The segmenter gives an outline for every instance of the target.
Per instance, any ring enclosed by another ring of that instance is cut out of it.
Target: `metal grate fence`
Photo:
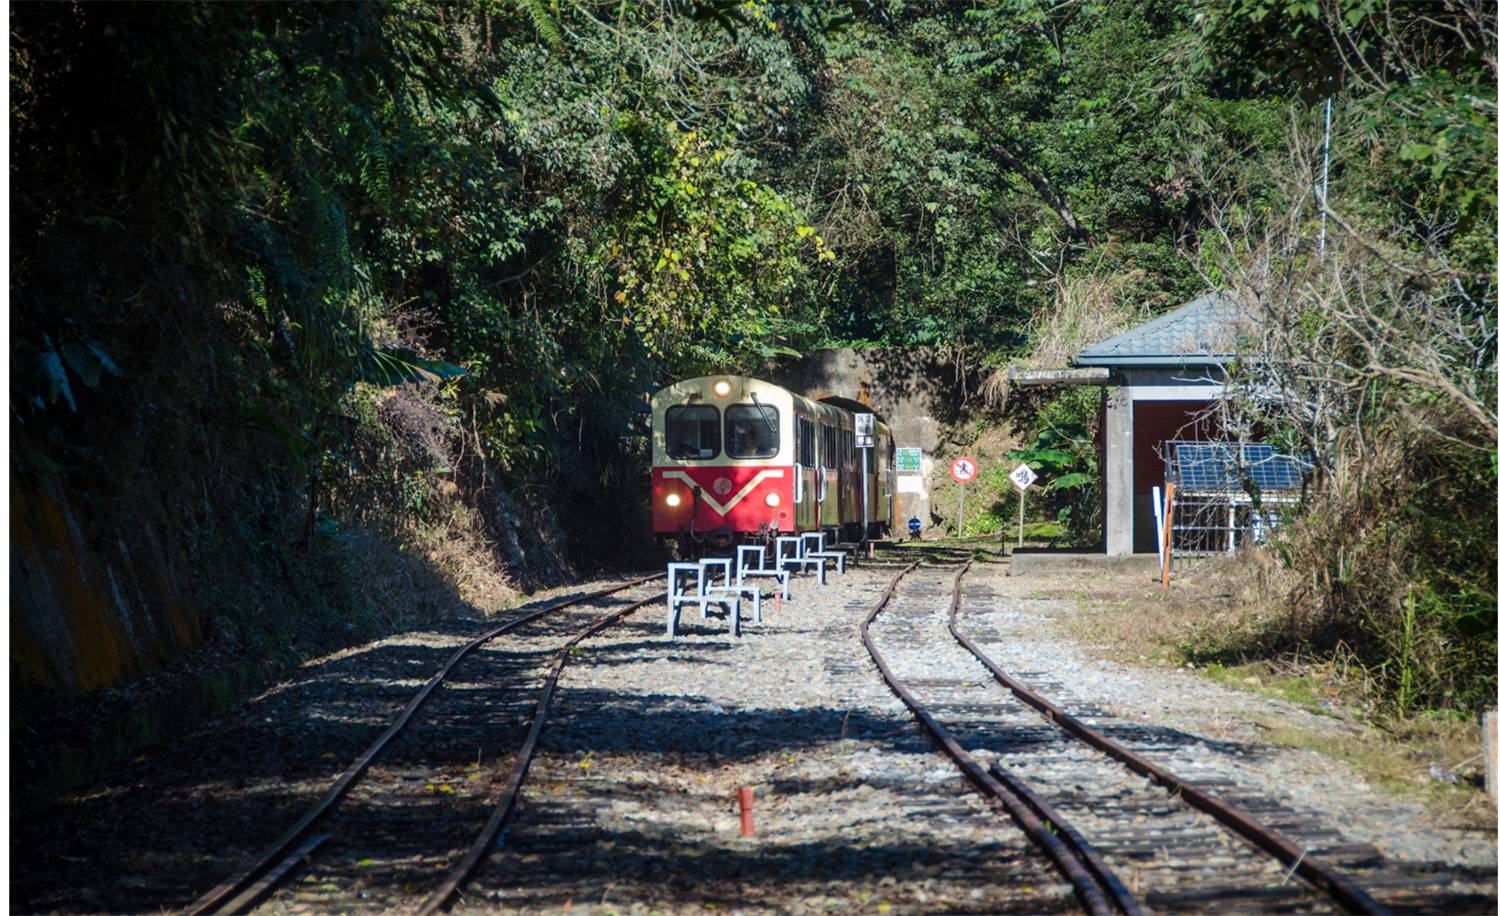
[[[1270,531],[1281,523],[1286,509],[1300,501],[1303,486],[1313,465],[1301,457],[1280,453],[1271,444],[1171,440],[1163,444],[1167,483],[1171,485],[1171,550],[1174,555],[1199,555],[1232,551],[1247,544],[1264,544]]]

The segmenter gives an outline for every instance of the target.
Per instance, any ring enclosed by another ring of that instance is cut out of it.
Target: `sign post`
[[[950,476],[960,485],[959,496],[959,519],[958,536],[962,539],[964,530],[964,496],[967,485],[977,477],[978,471],[977,462],[970,457],[962,456],[953,460],[950,466]]]
[[[869,479],[870,475],[869,460],[874,441],[874,423],[875,417],[873,413],[859,413],[854,415],[855,427],[855,444],[861,455],[861,490],[863,527],[861,540],[869,540],[871,509],[869,497]],[[873,554],[873,542],[870,548]]]
[[[1169,587],[1172,541],[1172,516],[1174,505],[1174,483],[1169,481],[1166,485],[1163,514],[1164,544],[1162,562],[1162,583],[1163,589]]]
[[[1008,475],[1010,479],[1020,492],[1018,527],[1018,548],[1024,547],[1024,516],[1025,492],[1037,479],[1035,472],[1023,463],[1018,466]]]

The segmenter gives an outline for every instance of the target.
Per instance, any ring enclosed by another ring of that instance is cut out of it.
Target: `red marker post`
[[[754,833],[753,814],[752,808],[753,804],[753,787],[746,786],[738,788],[738,799],[740,811],[740,837],[752,837]]]

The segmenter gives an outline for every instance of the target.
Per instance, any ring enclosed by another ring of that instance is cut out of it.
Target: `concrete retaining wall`
[[[12,690],[36,689],[73,696],[149,671],[200,643],[202,636],[199,612],[178,586],[178,574],[151,525],[144,522],[128,527],[93,522],[55,487],[35,485],[12,474],[10,485],[10,646]]]
[[[946,466],[937,467],[932,457],[942,444],[942,429],[957,417],[961,399],[951,366],[931,354],[903,349],[843,349],[820,350],[776,367],[768,373],[771,381],[814,399],[832,395],[854,399],[871,407],[890,427],[897,447],[923,449],[922,473],[918,475],[898,475],[908,479],[899,485],[896,497],[897,536],[903,535],[907,518],[919,517],[925,529],[931,529],[930,500],[934,473],[947,474]]]

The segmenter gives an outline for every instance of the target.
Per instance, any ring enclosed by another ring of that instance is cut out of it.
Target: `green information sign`
[[[922,450],[918,448],[897,448],[895,463],[898,472],[907,472],[920,473]]]

